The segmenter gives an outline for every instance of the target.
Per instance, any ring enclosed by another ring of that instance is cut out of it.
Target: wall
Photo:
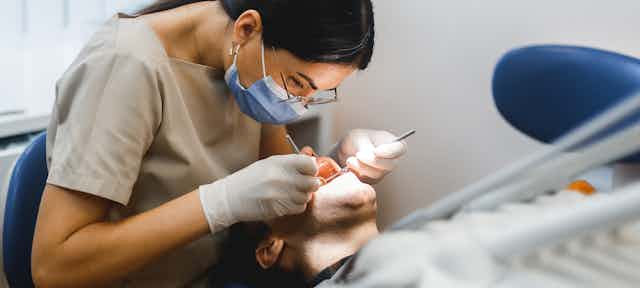
[[[0,46],[0,103],[0,115],[7,111],[24,111],[24,113],[37,115],[49,113],[53,104],[55,82],[73,60],[90,35],[106,20],[117,11],[130,11],[152,0],[2,0],[2,9],[0,9],[0,32],[3,36]]]
[[[640,9],[640,1],[554,1],[550,0],[528,1],[486,1],[374,0],[377,17],[377,45],[373,64],[368,71],[359,73],[341,87],[341,102],[337,105],[334,123],[336,138],[352,128],[363,127],[385,129],[400,133],[415,127],[419,133],[409,140],[410,152],[396,171],[378,186],[380,222],[385,225],[402,216],[476,180],[542,146],[517,133],[498,116],[491,98],[490,84],[493,67],[500,56],[511,48],[534,43],[575,44],[600,47],[640,57],[640,38],[636,32],[640,21],[636,14]]]

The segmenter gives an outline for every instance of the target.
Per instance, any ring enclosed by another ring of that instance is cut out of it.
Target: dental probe
[[[286,138],[291,147],[294,151],[296,154],[300,154],[301,151],[300,150],[290,135],[287,132],[286,137]]]
[[[406,139],[416,133],[416,131],[417,130],[413,129],[400,136],[390,143],[398,142]]]

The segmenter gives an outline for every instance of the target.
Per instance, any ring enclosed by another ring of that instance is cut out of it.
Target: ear
[[[259,13],[255,10],[247,10],[240,15],[236,20],[234,24],[233,31],[233,43],[235,43],[242,46],[250,40],[255,37],[260,37],[263,29],[261,17]]]
[[[260,242],[257,247],[255,252],[256,256],[256,260],[263,269],[267,269],[273,266],[278,260],[284,248],[284,240],[271,237],[267,237]]]

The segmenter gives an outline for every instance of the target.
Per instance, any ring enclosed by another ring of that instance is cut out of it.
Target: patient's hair
[[[273,287],[309,287],[305,280],[301,271],[296,271],[288,272],[279,267],[278,263],[267,269],[262,268],[259,264],[256,259],[255,251],[260,241],[266,238],[271,232],[270,228],[264,223],[239,223],[230,227],[227,239],[223,245],[223,252],[220,262],[213,268],[209,280],[212,288],[218,288],[228,287],[233,284],[250,288]]]

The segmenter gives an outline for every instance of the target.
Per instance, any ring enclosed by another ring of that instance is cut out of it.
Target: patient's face
[[[378,232],[376,224],[376,192],[370,185],[363,183],[352,173],[346,173],[337,177],[316,191],[305,212],[299,215],[287,216],[266,222],[270,229],[269,235],[260,241],[256,250],[256,260],[264,269],[273,268],[296,273],[301,272],[308,277],[331,265],[355,252],[353,250],[358,248]]]
[[[278,218],[268,223],[274,235],[281,238],[300,240],[324,234],[345,234],[361,225],[375,221],[376,213],[376,194],[374,189],[369,185],[363,183],[352,173],[345,173],[319,189],[314,195],[306,210],[303,214],[289,216]]]

